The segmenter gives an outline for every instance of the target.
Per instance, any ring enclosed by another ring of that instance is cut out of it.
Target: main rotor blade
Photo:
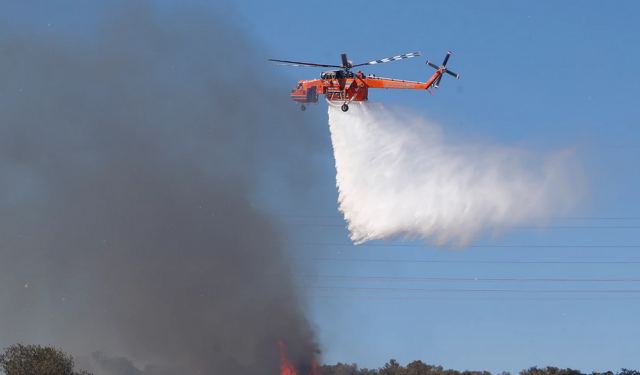
[[[391,57],[370,61],[370,62],[353,65],[352,67],[355,67],[367,65],[372,65],[384,63],[415,57],[420,56],[420,52],[410,52],[412,53],[408,53]]]
[[[447,69],[445,69],[445,72],[450,75],[456,78],[457,79],[459,79],[459,74],[456,73]]]
[[[272,59],[268,59],[268,61],[270,61],[280,63],[282,63],[278,65],[300,66],[315,67],[327,67],[342,68],[341,66],[335,65],[320,64],[303,62],[294,61],[282,60]]]
[[[342,67],[345,68],[349,68],[349,61],[346,53],[342,53],[341,56]]]
[[[443,62],[442,65],[446,67],[448,61],[452,53],[449,51],[445,57]]]

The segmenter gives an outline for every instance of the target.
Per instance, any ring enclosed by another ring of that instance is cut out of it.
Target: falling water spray
[[[350,110],[345,113],[333,105],[329,105],[329,122],[337,172],[337,185],[339,192],[339,206],[348,224],[352,239],[355,243],[399,237],[421,239],[440,245],[464,246],[482,233],[501,231],[510,226],[526,223],[542,224],[551,218],[565,214],[574,206],[579,195],[580,178],[572,150],[563,150],[544,155],[518,148],[451,140],[446,137],[441,127],[417,115],[404,113],[377,103],[352,103]]]

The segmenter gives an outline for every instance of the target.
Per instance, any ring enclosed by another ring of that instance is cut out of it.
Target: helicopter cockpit
[[[354,78],[355,74],[353,72],[345,70],[339,70],[335,71],[329,71],[321,73],[321,79],[327,80],[332,79]]]

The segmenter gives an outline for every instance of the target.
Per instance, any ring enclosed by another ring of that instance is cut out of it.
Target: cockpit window
[[[321,74],[321,78],[324,79],[335,79],[336,77],[336,72],[332,72],[334,71],[330,72],[325,72]]]

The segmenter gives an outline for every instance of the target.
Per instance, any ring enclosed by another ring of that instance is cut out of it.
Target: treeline
[[[57,348],[34,345],[15,344],[0,352],[0,374],[13,375],[93,375],[86,371],[76,369],[73,357]],[[347,364],[323,365],[319,366],[319,374],[324,375],[493,375],[488,371],[461,371],[445,369],[441,366],[430,365],[418,360],[410,363],[405,366],[400,365],[396,360],[392,359],[382,367],[377,369],[362,369],[354,364]],[[585,373],[569,368],[546,367],[542,368],[533,367],[520,371],[518,375],[640,375],[639,371],[623,369],[618,372],[613,371]],[[508,372],[502,372],[495,375],[513,375]]]
[[[358,368],[357,364],[344,364],[340,363],[333,365],[324,365],[320,366],[320,374],[325,375],[493,375],[488,371],[461,371],[449,369],[445,369],[441,366],[427,364],[419,360],[411,362],[405,366],[400,365],[396,360],[392,359],[382,367],[377,369]],[[569,368],[560,368],[548,366],[540,368],[534,367],[520,371],[518,375],[640,375],[640,371],[625,369],[616,372],[612,371],[602,372],[582,373],[581,371]],[[509,372],[502,372],[496,375],[513,375]]]

